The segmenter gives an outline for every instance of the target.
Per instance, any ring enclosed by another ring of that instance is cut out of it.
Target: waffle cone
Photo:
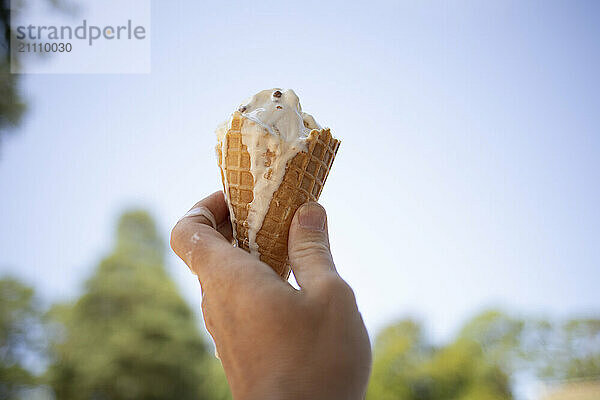
[[[338,149],[340,141],[332,137],[329,129],[311,130],[306,142],[306,152],[299,152],[288,162],[282,182],[273,195],[262,225],[256,236],[256,241],[261,260],[269,265],[284,279],[288,278],[290,271],[288,260],[288,237],[291,221],[297,209],[305,202],[318,200]],[[247,216],[250,205],[254,198],[253,190],[255,181],[250,168],[250,155],[242,140],[241,129],[245,119],[238,112],[234,112],[228,131],[217,146],[218,163],[221,171],[221,176],[230,210],[230,216],[235,240],[238,247],[249,251],[248,228]],[[226,156],[223,162],[223,150]]]

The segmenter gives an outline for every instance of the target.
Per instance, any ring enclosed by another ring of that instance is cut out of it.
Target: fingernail
[[[304,205],[300,207],[298,218],[299,224],[302,228],[310,230],[323,231],[325,225],[326,215],[324,209],[316,203],[309,203]]]

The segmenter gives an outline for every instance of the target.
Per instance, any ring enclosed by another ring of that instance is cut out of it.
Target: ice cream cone
[[[282,180],[272,197],[262,223],[254,239],[261,260],[269,265],[284,279],[288,278],[290,271],[288,260],[288,234],[292,219],[299,206],[308,201],[318,200],[338,149],[340,142],[331,135],[329,129],[313,129],[304,140],[306,144],[305,149],[297,153],[287,162]],[[229,208],[235,243],[241,248],[251,252],[252,246],[250,242],[248,216],[254,199],[256,180],[251,171],[251,156],[242,139],[242,128],[245,123],[254,123],[243,116],[237,111],[232,115],[228,128],[217,145],[217,155],[226,198]],[[270,162],[269,149],[261,156],[267,167]],[[264,179],[271,179],[267,168]]]

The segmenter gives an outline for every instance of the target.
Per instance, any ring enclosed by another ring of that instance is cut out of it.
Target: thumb
[[[315,202],[310,202],[301,206],[296,212],[291,224],[290,229],[288,243],[288,251],[290,264],[300,288],[309,284],[316,278],[331,272],[335,272],[335,268],[330,251],[327,227],[327,220],[326,213],[323,207]]]

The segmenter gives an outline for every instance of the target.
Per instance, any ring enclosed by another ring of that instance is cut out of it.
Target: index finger
[[[213,193],[204,199],[196,203],[180,220],[180,221],[188,217],[190,221],[211,225],[215,229],[225,222],[229,222],[228,215],[229,217],[229,210],[224,198],[224,195],[222,191],[218,191]]]
[[[211,282],[218,282],[221,287],[225,284],[230,285],[249,276],[253,273],[252,264],[260,264],[251,255],[240,249],[233,246],[215,227],[221,225],[228,220],[228,208],[225,202],[222,192],[216,192],[196,204],[174,227],[171,234],[171,246],[174,251],[198,277],[204,289],[211,286]]]
[[[188,266],[196,275],[200,275],[204,263],[194,262],[194,259],[199,259],[210,256],[213,252],[226,251],[232,249],[231,245],[225,237],[216,230],[217,227],[228,221],[228,208],[223,196],[223,192],[216,192],[197,203],[180,219],[172,230],[170,243],[173,250]]]

